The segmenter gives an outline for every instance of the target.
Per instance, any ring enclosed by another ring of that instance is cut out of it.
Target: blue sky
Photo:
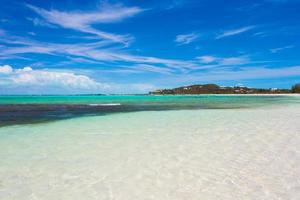
[[[136,0],[114,1],[54,0],[44,1],[32,0],[20,1],[2,0],[0,10],[0,94],[60,94],[83,93],[141,93],[160,88],[167,88],[191,84],[214,83],[230,86],[242,84],[251,87],[270,87],[287,88],[300,81],[300,24],[300,0],[221,1],[217,0],[152,0],[142,1]]]

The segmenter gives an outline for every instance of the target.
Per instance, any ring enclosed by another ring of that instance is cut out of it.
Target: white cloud
[[[268,36],[270,34],[268,32],[260,31],[261,32],[257,32],[253,34],[253,36],[264,37]]]
[[[101,83],[93,79],[88,76],[75,73],[71,71],[49,70],[35,70],[28,66],[20,69],[15,69],[7,65],[3,65],[5,66],[0,66],[0,73],[1,77],[0,82],[0,94],[15,94],[13,93],[21,94],[68,94],[95,93],[146,93],[156,88],[156,87],[151,84],[145,83],[127,83],[123,84],[117,83]]]
[[[115,42],[126,43],[131,39],[127,37],[129,36],[119,35],[102,31],[96,29],[91,26],[93,24],[106,23],[110,23],[122,21],[123,19],[131,17],[143,11],[141,8],[135,7],[126,7],[119,5],[111,5],[105,4],[107,5],[102,5],[102,8],[96,11],[92,12],[84,12],[80,11],[64,12],[56,10],[45,10],[45,9],[30,5],[26,5],[42,17],[48,22],[62,27],[96,35],[100,36],[102,38],[110,40]]]
[[[189,34],[187,34],[177,35],[175,41],[176,42],[180,44],[181,45],[185,44],[189,44],[189,43],[193,42],[199,38],[199,34],[193,33]]]
[[[155,57],[143,56],[138,56],[126,53],[121,49],[111,48],[106,48],[107,42],[103,41],[91,43],[65,44],[49,43],[45,43],[34,41],[30,41],[26,39],[14,38],[10,38],[1,41],[10,44],[18,44],[19,46],[10,47],[6,47],[0,48],[2,55],[5,56],[21,54],[28,53],[47,54],[52,55],[64,55],[68,57],[72,56],[74,61],[75,57],[82,59],[83,58],[91,60],[89,61],[106,62],[111,62],[118,61],[131,62],[141,64],[158,64],[166,66],[164,67],[174,68],[178,69],[183,70],[196,67],[196,65],[191,61],[171,59],[167,59]]]
[[[277,48],[270,49],[271,54],[272,53],[276,53],[283,50],[290,49],[294,47],[293,45],[288,45],[290,46],[286,46]]]
[[[103,85],[93,80],[86,76],[81,75],[77,75],[73,73],[65,72],[39,71],[32,71],[22,70],[24,71],[20,72],[13,77],[12,78],[13,82],[17,85],[30,85],[51,86],[55,86],[67,88],[80,89],[100,89]]]
[[[28,34],[32,36],[36,36],[36,33],[34,32],[28,32]]]
[[[115,65],[118,62],[126,62],[122,65],[125,69],[112,69],[113,70],[125,72],[140,73],[144,71],[154,72],[162,74],[168,74],[176,72],[179,73],[187,73],[192,70],[216,68],[220,66],[229,65],[238,65],[249,64],[249,58],[246,56],[230,57],[226,58],[216,57],[209,55],[200,56],[195,59],[188,60],[170,59],[155,57],[134,55],[129,53],[122,48],[112,47],[108,46],[107,40],[98,42],[88,42],[71,44],[39,42],[34,40],[29,40],[25,38],[15,37],[10,36],[0,40],[8,44],[15,44],[4,47],[0,47],[0,49],[2,56],[15,56],[15,55],[31,53],[64,56],[67,60],[60,63],[56,66],[61,66],[73,64],[80,62],[81,63],[94,64],[98,63],[102,65],[105,63],[111,63]],[[132,69],[130,66],[139,66],[139,68]]]
[[[20,69],[16,69],[15,72],[18,73],[30,72],[34,70],[30,67],[28,66]]]
[[[160,74],[164,74],[168,75],[172,74],[173,70],[169,68],[164,67],[160,67],[152,65],[146,64],[139,64],[135,65],[129,66],[124,66],[125,69],[120,69],[120,71],[123,71],[125,73],[139,73],[148,72]]]
[[[240,65],[244,64],[249,63],[249,59],[246,57],[240,56],[242,57],[233,57],[225,58],[221,59],[220,64],[223,65]]]
[[[299,76],[300,74],[300,66],[293,66],[291,67],[277,68],[257,67],[252,67],[248,68],[248,67],[241,68],[241,70],[237,71],[230,70],[220,71],[216,71],[207,75],[207,77],[211,79],[212,80],[236,80],[255,79],[259,79],[264,78],[262,79],[275,78],[293,76]]]
[[[151,65],[143,64],[139,64],[141,65],[134,66],[139,70],[145,71],[147,72],[151,72],[163,74],[171,74],[172,72],[172,70],[168,68],[164,67],[159,67]]]
[[[55,25],[49,23],[44,20],[37,18],[28,18],[26,19],[32,22],[34,26],[43,26],[51,28],[56,28],[56,26],[53,26]]]
[[[216,39],[219,39],[231,36],[237,35],[251,30],[255,28],[255,26],[245,26],[247,27],[242,27],[237,29],[229,30],[225,31],[217,36]]]
[[[214,62],[219,58],[217,58],[213,56],[205,55],[206,56],[201,56],[196,58],[199,59],[201,63],[205,63],[206,64]]]
[[[9,74],[13,72],[13,70],[11,66],[9,65],[2,65],[4,66],[0,66],[0,74]]]
[[[72,44],[43,43],[34,41],[20,40],[16,39],[12,41],[23,46],[0,48],[2,54],[6,56],[27,53],[39,53],[53,55],[65,56],[69,61],[64,62],[61,64],[70,64],[78,62],[93,63],[112,63],[120,61],[126,63],[123,67],[128,67],[127,72],[139,73],[142,71],[148,71],[167,74],[172,73],[176,70],[186,73],[191,70],[214,68],[224,65],[240,65],[249,63],[249,58],[245,56],[223,58],[207,55],[201,56],[196,59],[188,60],[168,59],[156,57],[142,56],[133,55],[125,52],[123,49],[118,49],[114,48],[112,49],[104,47],[107,44],[100,42]],[[133,69],[129,66],[135,66],[139,66],[139,70]],[[114,70],[124,72],[127,70],[125,69],[116,69]],[[13,40],[9,40],[6,42],[10,42]],[[210,64],[208,65],[202,65],[204,64]]]
[[[108,89],[110,86],[107,84],[103,84],[96,81],[84,75],[79,75],[72,72],[53,71],[47,70],[34,70],[30,67],[26,67],[19,69],[13,69],[10,65],[5,65],[0,67],[0,73],[7,75],[5,78],[6,82],[4,81],[1,82],[2,85],[13,85],[14,87],[23,86],[39,86],[56,87],[64,89],[80,89],[95,90]]]
[[[210,66],[217,66],[234,65],[241,65],[246,64],[250,62],[250,60],[247,56],[229,57],[221,58],[223,57],[218,57],[207,55],[203,56],[200,56],[196,58],[199,59],[201,63],[208,64],[213,63],[215,64]]]
[[[269,79],[281,78],[290,77],[296,77],[300,75],[300,66],[292,66],[288,67],[277,68],[259,67],[243,67],[238,70],[232,68],[228,68],[216,69],[208,71],[203,72],[199,72],[189,75],[175,75],[171,77],[163,79],[164,84],[172,83],[176,82],[178,84],[201,83],[213,82],[218,81],[231,81],[233,80],[238,81],[242,80]]]

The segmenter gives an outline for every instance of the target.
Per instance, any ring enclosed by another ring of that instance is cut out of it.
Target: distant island
[[[231,87],[227,86],[220,86],[216,84],[201,84],[203,85],[197,84],[199,85],[194,85],[186,86],[170,89],[162,89],[149,92],[150,95],[170,95],[175,94],[173,95],[180,94],[285,94],[296,93],[300,93],[300,84],[298,84],[294,85],[291,89],[285,89],[271,88],[267,89],[261,88],[251,88],[243,86],[235,86]]]

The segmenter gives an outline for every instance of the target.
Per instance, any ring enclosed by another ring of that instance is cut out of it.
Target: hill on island
[[[154,95],[175,94],[279,94],[292,93],[292,90],[286,89],[271,88],[267,89],[259,88],[251,88],[243,86],[236,86],[232,87],[226,86],[221,86],[214,84],[202,84],[204,85],[197,84],[199,85],[194,85],[186,86],[170,89],[166,89],[156,90],[149,93],[150,94]]]

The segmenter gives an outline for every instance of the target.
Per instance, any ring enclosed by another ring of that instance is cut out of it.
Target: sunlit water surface
[[[232,100],[230,108],[222,109],[218,107],[183,109],[166,109],[123,112],[116,112],[104,115],[97,114],[92,116],[85,115],[40,123],[3,126],[0,130],[0,199],[85,199],[144,200],[153,199],[157,200],[216,199],[230,200],[235,199],[300,199],[300,110],[299,97],[287,97],[287,99],[266,100],[257,99],[252,102],[246,101],[247,106],[237,106],[233,103],[245,105],[242,101],[236,99]],[[108,103],[125,103],[119,101],[108,101]]]

